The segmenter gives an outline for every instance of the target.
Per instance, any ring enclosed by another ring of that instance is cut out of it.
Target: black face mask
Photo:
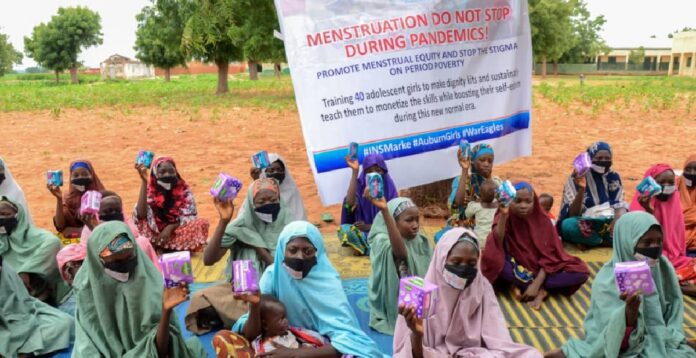
[[[137,265],[137,255],[127,260],[104,263],[105,268],[115,272],[132,274],[135,269]]]
[[[3,172],[1,175],[0,173],[0,185],[6,180],[6,176]]]
[[[311,269],[317,264],[317,260],[316,256],[308,259],[288,258],[286,257],[284,260],[284,264],[289,271],[292,276],[297,279],[303,279],[307,277]]]
[[[276,173],[268,175],[267,176],[267,177],[272,178],[278,181],[279,185],[280,183],[281,185],[284,180],[286,175],[283,171],[283,173]]]
[[[18,221],[16,217],[9,217],[7,218],[0,218],[0,227],[4,228],[5,232],[6,235],[10,235],[16,228],[18,224]]]
[[[662,201],[666,201],[670,198],[672,194],[659,194],[654,197],[658,200]]]
[[[467,265],[445,265],[445,269],[455,275],[467,281],[464,289],[470,286],[473,282],[478,273],[478,269],[476,267]]]
[[[691,183],[690,187],[696,187],[696,174],[683,174],[683,177],[691,181]]]
[[[118,221],[125,222],[124,215],[121,211],[116,213],[103,215],[99,215],[99,218],[100,222]]]
[[[157,180],[162,182],[174,185],[178,181],[178,177],[176,176],[163,176],[165,177],[161,177],[157,178]]]
[[[613,162],[611,160],[609,161],[594,161],[591,163],[597,166],[602,167],[605,169],[605,173],[609,171],[612,166]]]
[[[275,222],[277,219],[281,208],[279,203],[270,203],[254,209],[258,217],[263,221],[268,223]]]
[[[86,187],[93,182],[91,178],[79,178],[77,179],[72,179],[71,182],[73,185],[78,186],[82,186]]]
[[[662,248],[660,247],[650,247],[646,248],[635,248],[635,252],[649,258],[653,259],[657,259],[661,256],[662,252]]]

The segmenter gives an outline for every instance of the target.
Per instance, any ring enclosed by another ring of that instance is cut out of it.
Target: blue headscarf
[[[517,191],[525,189],[527,189],[531,195],[534,193],[534,190],[532,186],[527,182],[521,181],[514,184],[514,186],[515,190]]]
[[[602,141],[598,141],[587,148],[587,152],[590,156],[592,158],[600,151],[605,150],[612,154],[611,146],[607,143]]]
[[[76,161],[71,165],[70,170],[71,173],[75,171],[78,168],[83,168],[89,171],[93,170],[92,169],[89,163],[82,161]]]
[[[494,152],[493,148],[490,145],[483,143],[477,145],[472,148],[472,160],[475,160],[481,156],[488,154],[494,156]]]
[[[359,327],[358,321],[349,304],[337,272],[330,262],[325,249],[321,233],[315,226],[305,221],[296,221],[287,225],[280,234],[273,264],[267,268],[260,281],[260,293],[274,295],[287,306],[287,315],[290,325],[312,330],[329,337],[332,346],[342,354],[363,357],[383,357],[377,346]],[[297,280],[291,277],[282,264],[285,257],[285,250],[289,241],[299,237],[307,238],[316,249],[317,265],[312,268],[307,277],[301,280]],[[249,315],[245,314],[233,325],[233,330],[241,333]]]

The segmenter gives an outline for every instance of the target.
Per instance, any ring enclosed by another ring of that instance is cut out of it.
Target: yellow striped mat
[[[593,280],[603,263],[599,262],[587,262],[591,272],[591,276],[587,283],[571,297],[556,295],[550,296],[539,311],[532,310],[527,304],[519,302],[512,297],[509,292],[499,293],[498,298],[508,324],[513,340],[533,346],[543,352],[559,347],[570,338],[584,337],[583,322],[590,304],[591,286]],[[685,298],[685,330],[686,336],[691,338],[696,337],[696,301],[691,298]]]

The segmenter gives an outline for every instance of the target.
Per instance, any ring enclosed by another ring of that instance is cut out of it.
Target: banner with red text
[[[344,159],[350,142],[359,142],[361,162],[367,154],[380,153],[386,158],[390,173],[399,188],[411,187],[453,177],[460,173],[456,153],[459,142],[464,138],[473,144],[485,142],[495,146],[496,164],[531,154],[531,89],[532,53],[527,0],[275,0],[308,155],[322,202],[326,205],[340,203],[346,194],[350,173]]]

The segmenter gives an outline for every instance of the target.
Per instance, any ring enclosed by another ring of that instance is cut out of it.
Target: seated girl
[[[140,233],[151,241],[155,249],[163,251],[199,250],[206,243],[208,234],[209,224],[207,220],[197,217],[196,204],[191,189],[180,175],[172,158],[168,157],[159,157],[153,161],[148,184],[147,168],[141,164],[135,166],[141,178],[141,187],[138,202],[134,213],[135,221]]]
[[[222,202],[215,199],[215,205],[218,210],[220,217],[217,228],[204,251],[204,264],[210,266],[222,259],[227,251],[231,253],[228,260],[227,275],[231,278],[231,262],[235,260],[252,260],[255,268],[259,274],[263,272],[267,266],[272,265],[278,240],[278,236],[284,227],[293,220],[290,212],[286,207],[281,195],[277,181],[267,178],[254,181],[248,190],[243,206],[237,218],[230,224],[230,221],[234,211],[234,205],[230,202]]]
[[[366,178],[367,174],[372,173],[379,173],[382,177],[384,185],[384,194],[387,201],[397,197],[398,193],[397,189],[390,175],[384,158],[379,154],[371,154],[364,157],[362,165],[363,169],[358,176],[360,165],[357,160],[351,160],[349,156],[346,157],[346,161],[351,169],[352,173],[348,190],[343,205],[341,217],[342,230],[349,235],[343,235],[346,241],[341,243],[345,246],[350,246],[359,254],[365,255],[369,253],[369,247],[367,243],[367,236],[371,228],[373,221],[379,212],[379,209],[373,205],[371,201],[363,196],[364,191],[368,186]],[[355,236],[349,233],[357,233]]]
[[[100,191],[105,189],[95,172],[92,165],[89,161],[79,160],[70,164],[70,181],[69,190],[67,194],[63,196],[61,187],[48,185],[48,190],[56,197],[56,210],[54,218],[54,224],[59,233],[59,237],[66,243],[77,241],[84,225],[79,216],[79,211],[81,204],[81,198],[85,191],[89,191],[93,190]]]
[[[611,169],[613,156],[611,148],[607,143],[599,141],[589,147],[587,151],[592,160],[592,168],[583,176],[578,176],[573,173],[568,179],[565,185],[560,215],[557,225],[563,241],[579,244],[583,247],[590,247],[604,244],[611,245],[611,233],[614,223],[621,215],[627,211],[628,206],[624,199],[623,185],[619,173]]]
[[[554,358],[570,357],[695,357],[696,352],[687,345],[683,326],[684,320],[684,303],[675,271],[668,259],[660,254],[663,238],[663,232],[657,220],[651,215],[641,212],[632,212],[622,216],[616,223],[614,230],[614,245],[612,258],[599,271],[592,285],[591,304],[584,323],[585,339],[571,339],[560,349],[547,353],[546,357]],[[618,291],[615,281],[614,267],[618,262],[637,261],[647,261],[650,266],[656,290],[655,294],[645,295],[637,293],[630,295]]]
[[[284,356],[338,357],[350,355],[360,357],[384,357],[375,344],[360,328],[357,319],[350,306],[343,290],[338,273],[331,264],[325,250],[322,236],[318,229],[310,223],[302,221],[295,221],[286,226],[280,235],[273,265],[268,267],[261,278],[260,285],[261,294],[271,294],[287,305],[287,318],[289,326],[297,326],[314,331],[321,335],[329,338],[330,343],[321,347],[280,348],[272,353]],[[250,311],[235,323],[233,330],[247,337],[258,337],[262,332],[259,319],[249,320],[249,316],[260,317],[259,296],[241,296],[250,303]]]
[[[294,220],[306,220],[307,216],[302,197],[298,188],[289,171],[283,158],[276,153],[269,153],[270,166],[263,170],[263,177],[276,179],[280,187],[280,195],[285,203],[291,215]],[[262,177],[262,171],[255,167],[251,169],[252,179],[256,180]]]
[[[570,296],[585,283],[589,276],[589,269],[581,259],[567,254],[557,236],[556,231],[545,212],[540,206],[538,199],[531,185],[525,182],[515,184],[517,195],[509,208],[501,206],[482,256],[481,269],[484,276],[493,284],[500,283],[512,286],[513,295],[521,301],[528,302],[531,308],[538,310],[549,293],[558,292]]]
[[[397,305],[400,279],[409,276],[425,276],[432,257],[432,249],[428,239],[420,232],[419,209],[409,198],[395,198],[388,203],[383,199],[372,199],[372,204],[381,211],[376,217],[368,238],[371,249],[370,260],[372,270],[368,282],[368,296],[370,307],[370,327],[384,334],[393,335],[398,314]],[[367,189],[364,195],[369,195]]]
[[[3,196],[0,200],[0,255],[4,257],[4,262],[18,273],[30,295],[44,302],[53,302],[56,295],[55,288],[60,279],[58,268],[54,257],[60,249],[60,241],[56,236],[47,231],[36,227],[29,223],[25,215],[24,208],[7,198]]]
[[[683,174],[677,178],[677,185],[680,197],[685,224],[686,234],[686,246],[691,256],[696,256],[696,153],[687,159],[684,165]]]
[[[97,225],[87,244],[87,255],[81,268],[77,274],[73,285],[77,299],[76,324],[76,337],[72,357],[202,357],[206,354],[197,338],[185,343],[176,318],[172,312],[175,307],[187,299],[188,289],[184,286],[165,289],[162,276],[136,243],[127,224],[117,221],[112,221]]]
[[[74,322],[72,317],[46,304],[31,296],[23,284],[22,280],[6,260],[0,254],[0,307],[0,353],[1,357],[30,356],[40,356],[68,348],[73,330]]]
[[[425,319],[417,318],[414,307],[400,306],[394,339],[394,357],[410,358],[431,357],[509,357],[523,358],[542,357],[534,348],[513,342],[491,284],[482,275],[478,274],[479,247],[474,232],[464,228],[455,228],[448,231],[436,245],[434,257],[425,276],[425,280],[438,286],[438,301],[433,315]]]
[[[26,209],[25,210],[26,216],[29,223],[33,225],[33,221],[23,190],[15,180],[4,159],[0,156],[0,197],[4,196]]]
[[[642,196],[637,192],[630,207],[631,211],[645,211],[655,216],[662,227],[663,239],[663,254],[674,266],[683,293],[692,296],[696,296],[696,259],[686,256],[686,239],[684,219],[679,196],[674,194],[676,190],[675,180],[675,174],[671,166],[664,164],[657,164],[646,171],[644,177],[652,176],[656,182],[662,186],[662,192],[654,197]]]

